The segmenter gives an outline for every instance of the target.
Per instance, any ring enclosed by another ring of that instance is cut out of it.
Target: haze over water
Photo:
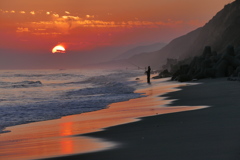
[[[105,70],[41,70],[27,71],[21,70],[23,71],[1,71],[0,82],[0,128],[2,131],[5,127],[34,122],[60,118],[67,115],[78,114],[103,109],[107,107],[111,103],[128,100],[132,98],[140,97],[140,95],[133,93],[137,83],[135,82],[127,81],[128,78],[136,76],[143,73],[140,71],[123,71],[117,70],[113,71]]]
[[[175,38],[204,25],[208,21],[220,10],[227,4],[233,0],[207,0],[199,1],[181,0],[183,1],[174,0],[170,1],[162,0],[139,1],[135,0],[118,0],[114,1],[106,0],[92,0],[88,1],[70,0],[53,0],[49,1],[35,0],[1,0],[0,5],[0,19],[1,23],[0,32],[1,39],[0,44],[0,69],[31,69],[62,68],[78,68],[86,64],[101,62],[110,60],[127,50],[136,46],[145,45],[161,42],[166,43]],[[62,45],[67,51],[52,55],[52,49],[58,45]]]

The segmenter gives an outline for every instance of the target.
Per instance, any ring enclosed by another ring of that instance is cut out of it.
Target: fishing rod
[[[144,69],[144,68],[137,65],[129,61],[127,61],[128,63],[132,65],[137,67],[139,69]],[[146,67],[145,70],[146,72]]]

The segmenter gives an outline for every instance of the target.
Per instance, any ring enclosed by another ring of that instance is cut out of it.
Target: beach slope
[[[115,160],[126,160],[130,159],[147,160],[175,160],[179,159],[190,160],[235,160],[240,159],[240,97],[240,83],[227,81],[226,79],[215,79],[213,80],[202,80],[200,84],[196,85],[184,86],[183,89],[175,92],[165,94],[164,97],[168,97],[168,99],[177,99],[168,107],[177,106],[201,106],[206,105],[210,107],[204,109],[153,116],[145,118],[141,121],[108,128],[103,131],[87,134],[88,136],[101,138],[116,142],[121,142],[121,146],[113,149],[92,153],[83,154],[64,157],[52,158],[60,160],[71,159],[94,160],[98,159]]]

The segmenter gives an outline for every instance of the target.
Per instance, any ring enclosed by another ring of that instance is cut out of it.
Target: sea
[[[141,85],[133,78],[138,76],[143,75],[143,71],[135,70],[108,70],[92,69],[86,70],[77,69],[73,70],[0,70],[0,133],[9,132],[4,128],[11,126],[34,122],[42,121],[61,118],[63,116],[79,114],[86,112],[90,112],[107,108],[109,104],[116,102],[124,101],[135,98],[141,97],[142,95],[138,93],[134,93],[135,89]]]

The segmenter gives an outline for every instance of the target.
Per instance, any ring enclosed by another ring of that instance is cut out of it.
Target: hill
[[[162,65],[166,63],[167,58],[171,58],[181,60],[191,57],[199,56],[202,52],[205,46],[211,46],[213,50],[219,53],[223,52],[223,51],[228,45],[232,45],[236,47],[240,45],[240,4],[240,0],[235,0],[235,1],[227,5],[219,12],[207,23],[203,26],[183,36],[177,38],[173,40],[167,45],[158,51],[136,55],[128,60],[135,64],[140,66],[144,66],[151,65],[153,68],[160,69]]]
[[[156,43],[154,44],[142,46],[139,46],[131,49],[121,54],[115,58],[114,59],[114,60],[127,59],[133,56],[143,53],[151,52],[159,50],[163,48],[166,44],[164,43]]]

